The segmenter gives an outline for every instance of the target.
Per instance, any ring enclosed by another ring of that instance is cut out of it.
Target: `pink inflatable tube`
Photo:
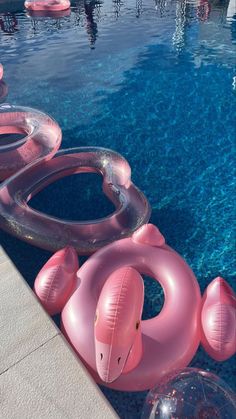
[[[0,80],[1,80],[3,76],[3,72],[4,72],[2,64],[0,62]]]
[[[27,166],[0,186],[0,227],[19,238],[45,249],[55,251],[69,245],[74,247],[81,254],[90,254],[105,245],[115,240],[129,236],[138,228],[149,220],[150,214],[150,207],[148,201],[142,193],[131,181],[131,171],[128,162],[120,155],[110,150],[99,148],[78,148],[59,151],[53,159],[49,160],[42,159]],[[27,203],[33,195],[54,181],[65,176],[84,172],[94,172],[103,175],[103,189],[105,194],[115,205],[116,211],[108,217],[88,222],[72,222],[50,216],[33,209]]]
[[[50,11],[54,12],[61,11],[68,9],[69,9],[71,4],[69,0],[26,0],[24,4],[26,9],[36,11]]]
[[[36,277],[34,285],[34,290],[39,300],[49,315],[54,315],[61,312],[69,298],[75,290],[76,282],[76,274],[79,268],[79,266],[77,254],[74,248],[68,246],[65,248],[60,250],[53,255],[43,267]]]
[[[201,316],[202,334],[202,344],[207,353],[213,358],[218,361],[223,361],[234,355],[236,348],[236,297],[234,291],[224,279],[220,277],[217,277],[210,283],[205,291],[203,296]]]
[[[49,159],[53,156],[60,146],[62,137],[61,129],[55,121],[47,115],[43,113],[33,109],[21,107],[17,107],[8,105],[2,105],[0,108],[0,134],[24,134],[23,138],[14,142],[2,144],[0,142],[0,180],[3,180],[16,172],[23,167],[40,158]],[[25,188],[23,184],[21,188]]]
[[[198,347],[200,340],[200,317],[201,297],[198,283],[192,271],[182,258],[173,250],[165,244],[164,238],[156,227],[150,224],[142,227],[130,237],[113,243],[97,252],[79,269],[77,276],[77,289],[70,298],[62,312],[62,328],[67,338],[89,370],[97,382],[118,390],[139,391],[149,389],[159,382],[163,376],[175,369],[184,368],[190,363]],[[141,321],[143,301],[143,284],[139,272],[148,275],[159,281],[164,290],[165,302],[160,314],[154,318]]]

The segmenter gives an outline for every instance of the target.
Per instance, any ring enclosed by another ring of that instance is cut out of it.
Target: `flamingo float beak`
[[[130,351],[125,348],[121,346],[116,345],[116,347],[108,344],[103,343],[95,339],[96,354],[96,358],[97,372],[101,379],[105,383],[111,383],[117,379],[122,373],[125,367],[126,361],[128,357]]]

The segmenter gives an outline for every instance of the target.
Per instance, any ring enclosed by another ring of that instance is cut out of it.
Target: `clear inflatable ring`
[[[4,182],[0,188],[0,227],[19,238],[37,246],[54,252],[68,245],[73,246],[80,255],[87,255],[116,240],[130,236],[137,229],[149,220],[151,209],[145,196],[131,181],[131,170],[127,161],[120,155],[108,149],[93,147],[95,148],[78,148],[59,151],[53,159],[49,160],[41,159],[29,165],[9,179]],[[114,213],[104,218],[86,222],[72,222],[47,215],[30,207],[27,203],[33,195],[56,180],[66,176],[85,172],[95,172],[103,175],[103,190],[106,196],[112,201],[116,208]]]

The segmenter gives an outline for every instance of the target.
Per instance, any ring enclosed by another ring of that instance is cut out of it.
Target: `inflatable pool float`
[[[62,11],[70,8],[71,4],[69,0],[26,0],[24,4],[26,9],[36,11],[51,11],[53,12]]]
[[[52,256],[37,276],[34,287],[36,295],[45,309],[50,315],[57,314],[62,310],[62,330],[70,343],[97,382],[115,389],[133,391],[145,390],[162,381],[169,374],[177,369],[186,367],[192,359],[201,341],[208,354],[218,360],[224,360],[235,354],[236,325],[235,320],[236,312],[235,293],[221,277],[213,280],[207,288],[202,299],[197,281],[192,271],[180,256],[165,244],[164,238],[155,226],[149,224],[143,226],[130,237],[113,243],[97,252],[75,274],[78,262],[72,248],[62,249]],[[142,321],[142,314],[144,298],[144,284],[140,273],[144,273],[158,280],[164,289],[165,303],[161,313],[151,319]]]
[[[148,393],[140,419],[231,419],[236,418],[236,395],[226,382],[219,377],[209,371],[193,368],[186,368],[174,372],[168,376]]]
[[[236,348],[236,297],[231,287],[221,277],[217,277],[212,281],[204,292],[201,313],[201,326],[202,324],[201,340],[203,347],[210,356],[217,361],[223,361],[234,355]]]
[[[40,158],[49,159],[53,156],[60,146],[62,137],[61,129],[53,119],[47,115],[34,109],[7,105],[2,105],[0,108],[0,134],[20,134],[24,137],[16,141],[5,144],[0,144],[0,180],[4,180],[28,164]]]
[[[96,381],[114,389],[128,391],[138,391],[150,389],[166,374],[174,369],[186,367],[192,359],[198,347],[200,340],[199,318],[201,299],[199,285],[192,271],[183,259],[173,250],[165,244],[164,238],[156,227],[150,224],[142,227],[129,238],[123,239],[115,242],[95,253],[78,271],[78,287],[65,306],[62,312],[62,329],[65,335]],[[145,274],[160,282],[164,290],[165,302],[160,315],[142,322],[141,318],[143,305],[143,283],[140,273]]]
[[[34,285],[34,290],[39,300],[49,315],[54,315],[60,313],[65,304],[76,289],[76,276],[79,266],[77,254],[74,248],[68,246],[65,248],[60,250],[53,255],[43,267],[37,276]]]
[[[4,72],[2,64],[0,62],[0,80],[3,78],[3,74]]]
[[[144,195],[131,181],[131,170],[127,161],[120,155],[110,150],[95,147],[93,148],[78,148],[59,151],[54,158],[50,160],[40,159],[30,164],[5,182],[0,187],[0,227],[13,235],[30,243],[51,251],[56,251],[68,245],[73,246],[81,254],[91,254],[103,246],[116,240],[129,236],[137,229],[148,221],[150,216],[150,206]],[[104,218],[83,222],[69,221],[50,216],[31,208],[27,203],[34,194],[56,180],[69,175],[86,172],[94,172],[103,175],[103,190],[106,196],[112,201],[116,208],[114,213]],[[47,141],[45,127],[40,133],[39,141],[42,141],[42,133]],[[18,132],[24,128],[18,122],[16,125]],[[8,132],[13,132],[11,126]],[[52,127],[52,134],[55,134]]]
[[[196,352],[203,335],[202,330],[217,338],[218,359],[225,359],[235,354],[236,310],[234,292],[223,279],[216,278],[209,286],[202,301],[198,283],[192,271],[183,259],[172,249],[165,244],[164,238],[155,226],[149,224],[143,226],[130,237],[113,243],[94,254],[79,270],[77,276],[77,287],[62,311],[62,329],[65,335],[96,381],[113,389],[128,391],[136,391],[147,390],[162,380],[164,376],[175,370],[184,368],[189,364]],[[141,273],[152,277],[160,283],[164,290],[165,300],[162,310],[155,318],[141,321],[144,296],[144,288]],[[206,351],[212,356],[211,350],[205,346]],[[213,340],[208,339],[208,346],[213,344]],[[221,317],[222,304],[226,305]],[[221,334],[215,330],[221,331],[224,326],[225,331]],[[215,304],[221,308],[215,310]]]

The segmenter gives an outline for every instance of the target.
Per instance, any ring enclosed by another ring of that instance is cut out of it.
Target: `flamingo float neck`
[[[144,285],[141,275],[131,267],[124,267],[114,272],[108,279],[103,287],[98,301],[96,313],[94,330],[95,338],[96,362],[98,374],[104,382],[109,383],[117,379],[122,373],[126,373],[136,368],[142,357],[142,352],[141,320],[144,298]]]

